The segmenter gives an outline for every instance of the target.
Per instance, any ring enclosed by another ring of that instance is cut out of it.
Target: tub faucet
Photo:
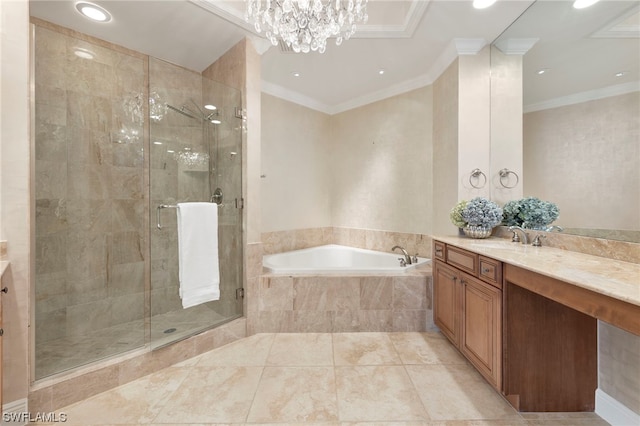
[[[408,265],[412,264],[412,260],[410,256],[406,250],[402,247],[397,245],[392,248],[392,251],[395,251],[396,249],[400,249],[402,252],[405,258],[405,263]]]
[[[520,240],[519,236],[517,231],[521,231],[523,237],[522,239],[522,243],[526,245],[527,243],[528,245],[528,235],[524,229],[519,226],[511,226],[507,229],[509,229],[509,231],[513,232],[513,236],[512,241],[515,242],[519,242]]]

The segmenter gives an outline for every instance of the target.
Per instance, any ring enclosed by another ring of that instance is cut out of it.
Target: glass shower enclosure
[[[241,286],[242,278],[242,245],[241,118],[239,111],[241,100],[240,92],[160,60],[150,59],[150,150],[151,164],[150,177],[151,213],[155,216],[151,228],[151,344],[155,347],[169,343],[180,337],[193,334],[193,330],[205,329],[238,317],[242,312]],[[184,202],[213,202],[218,204],[218,242],[220,258],[220,299],[183,310],[177,290],[178,282],[178,236],[175,204]]]
[[[235,112],[241,105],[241,92],[205,78],[201,74],[143,55],[35,25],[32,53],[33,69],[33,218],[33,321],[34,325],[33,378],[37,380],[131,351],[158,348],[242,316],[242,302],[237,289],[242,287],[242,150],[242,121]],[[179,296],[176,215],[175,208],[161,211],[162,229],[157,226],[157,205],[193,201],[219,202],[220,299],[183,310]]]

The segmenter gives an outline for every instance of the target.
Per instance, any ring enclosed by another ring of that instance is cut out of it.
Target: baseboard
[[[596,404],[595,413],[603,419],[613,426],[635,426],[640,425],[640,415],[634,412],[618,401],[600,389],[596,389]]]
[[[15,401],[2,405],[2,411],[1,426],[12,426],[25,425],[29,423],[28,404],[28,400],[29,399],[25,398],[20,400]]]

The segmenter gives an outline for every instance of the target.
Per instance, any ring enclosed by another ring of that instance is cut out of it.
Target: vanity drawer
[[[479,255],[453,246],[448,245],[446,251],[446,262],[451,265],[456,267],[474,276],[478,276],[478,263]]]
[[[434,241],[434,245],[433,256],[434,258],[442,261],[445,262],[445,244],[441,242],[437,241]]]
[[[501,262],[493,259],[482,256],[479,256],[479,277],[484,281],[498,288],[502,288],[502,266]]]

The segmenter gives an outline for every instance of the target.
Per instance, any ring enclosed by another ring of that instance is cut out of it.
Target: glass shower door
[[[150,77],[150,145],[151,239],[150,340],[152,348],[160,347],[242,316],[242,304],[236,297],[236,290],[242,287],[242,219],[240,198],[242,185],[241,176],[241,119],[235,117],[235,108],[240,106],[241,99],[239,91],[206,79],[199,74],[153,58],[149,63]],[[215,202],[220,204],[218,211],[218,247],[220,271],[220,299],[183,309],[179,293],[178,237],[175,205],[184,202]]]

